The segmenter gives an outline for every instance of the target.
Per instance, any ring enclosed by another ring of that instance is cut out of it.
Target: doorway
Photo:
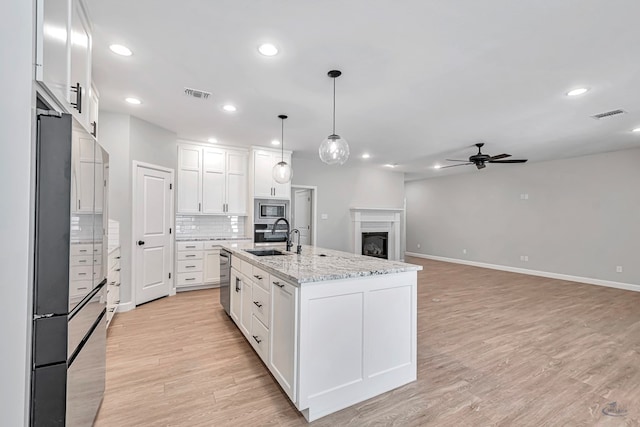
[[[172,235],[173,223],[173,184],[174,170],[154,165],[134,162],[133,168],[134,180],[133,184],[132,255],[133,300],[136,306],[171,294],[173,289],[172,269],[173,261]]]
[[[292,228],[300,231],[300,243],[303,245],[314,245],[316,241],[316,223],[317,187],[313,186],[292,186],[291,203],[291,212]]]

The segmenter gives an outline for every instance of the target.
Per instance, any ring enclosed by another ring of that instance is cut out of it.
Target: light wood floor
[[[426,268],[419,274],[418,309],[418,381],[316,421],[313,426],[593,426],[640,426],[640,293],[626,291],[420,259],[409,260]],[[298,426],[307,425],[218,303],[218,290],[190,292],[154,302],[115,317],[109,332],[107,355],[107,388],[96,427],[141,426]]]

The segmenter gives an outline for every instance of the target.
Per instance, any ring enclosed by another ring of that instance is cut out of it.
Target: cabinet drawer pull
[[[82,88],[79,82],[75,84],[77,85],[71,86],[71,91],[75,93],[76,95],[76,102],[74,103],[70,103],[73,107],[77,109],[79,114],[83,113],[82,112]]]
[[[264,305],[262,304],[261,303],[257,301],[253,301],[254,304],[259,308],[260,308]]]
[[[254,335],[253,336],[254,339],[258,344],[262,342],[262,340],[260,340],[258,336]]]
[[[114,312],[115,311],[115,307],[113,307],[109,309],[109,312]]]
[[[80,250],[79,251],[79,252],[84,253],[88,252],[87,251],[86,249],[82,249]]]
[[[197,266],[193,265],[189,265],[191,266],[185,266],[185,268],[194,268]]]
[[[241,282],[239,278],[236,278],[236,281],[235,290],[237,293],[241,290],[239,285],[240,283]]]
[[[78,274],[78,275],[83,276],[83,275],[87,275],[87,273],[81,272],[79,273]]]
[[[80,260],[77,262],[82,263],[86,263],[86,260]]]
[[[190,257],[194,257],[197,255],[194,254],[190,254],[192,255],[187,255],[184,257],[188,258]]]
[[[285,287],[284,286],[284,284],[282,284],[278,281],[274,281],[273,284],[281,288]]]
[[[81,290],[85,290],[89,288],[85,287],[79,287],[76,289]]]
[[[197,246],[184,246],[187,248],[191,248],[189,249],[194,248]]]
[[[117,272],[122,271],[120,270],[122,269],[118,268],[114,270]]]
[[[120,300],[118,300],[113,303],[118,304],[120,303]]]
[[[118,260],[122,258],[119,256],[114,258]]]
[[[191,281],[195,280],[195,278],[186,278],[185,281]]]
[[[254,275],[255,278],[259,280],[262,280],[263,277],[259,275]]]

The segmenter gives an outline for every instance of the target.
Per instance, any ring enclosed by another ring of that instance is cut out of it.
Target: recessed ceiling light
[[[437,169],[441,169],[442,166],[438,164],[437,164],[432,168]]]
[[[233,112],[237,111],[237,108],[234,106],[230,104],[223,105],[223,110],[227,112]]]
[[[258,50],[262,55],[267,56],[274,56],[278,54],[278,50],[277,47],[272,44],[267,43],[260,45],[258,48]]]
[[[640,127],[633,129],[632,132],[636,133],[640,132]]]
[[[576,96],[581,95],[589,91],[589,89],[587,88],[576,88],[566,93],[567,96]]]
[[[141,100],[131,97],[129,97],[125,99],[125,101],[131,104],[137,105],[141,104]]]
[[[384,167],[394,168],[397,166],[394,164],[385,164]]]
[[[132,51],[128,48],[125,46],[117,44],[113,44],[109,46],[110,50],[115,53],[122,56],[130,56],[132,55]]]
[[[215,138],[208,138],[208,142],[211,143],[216,143],[219,141]]]
[[[361,155],[362,159],[368,159],[370,158],[370,154],[366,153],[365,153]]]
[[[271,143],[273,145],[279,145],[280,143],[280,141],[278,140],[272,140]]]

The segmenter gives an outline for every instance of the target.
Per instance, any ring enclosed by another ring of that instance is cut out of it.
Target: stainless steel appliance
[[[272,224],[279,218],[283,217],[288,218],[289,212],[289,200],[278,200],[256,199],[254,201],[254,223],[259,224]]]
[[[254,243],[258,245],[261,244],[278,243],[287,242],[287,225],[283,224],[278,224],[276,227],[276,232],[274,233],[272,229],[273,228],[273,224],[254,224]]]
[[[231,252],[221,248],[220,255],[220,303],[223,307],[228,316],[230,314],[230,286],[231,264]]]
[[[105,222],[107,218],[107,188],[108,155],[87,132],[72,130],[71,115],[55,112],[39,99],[37,115],[36,180],[36,202],[34,284],[31,403],[30,426],[91,426],[102,401],[105,383],[106,339],[105,312],[106,291],[107,243],[105,232]]]

